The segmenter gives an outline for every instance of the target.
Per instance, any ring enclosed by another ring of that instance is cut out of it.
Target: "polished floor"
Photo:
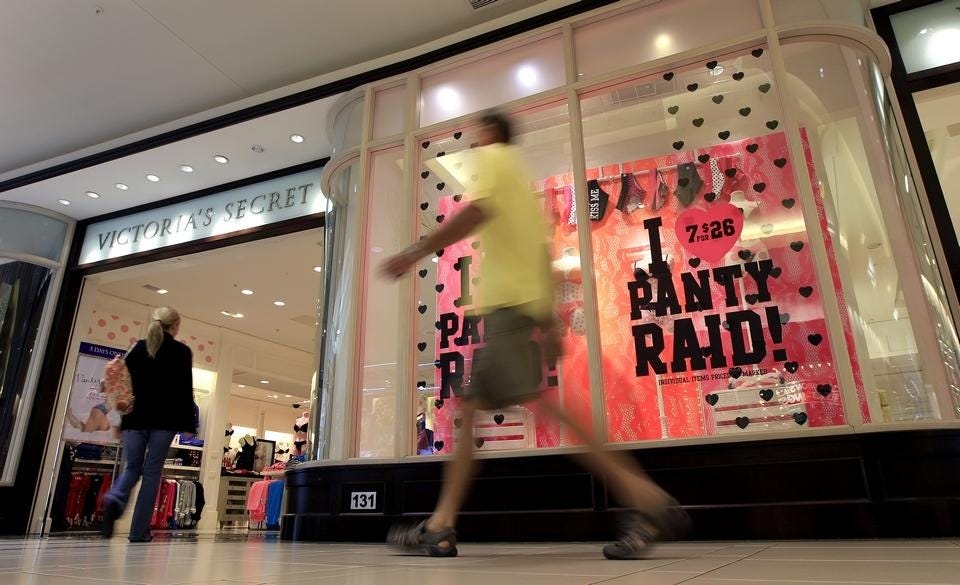
[[[706,543],[682,543],[663,546],[648,561],[610,562],[600,557],[599,546],[588,544],[462,544],[459,559],[435,559],[395,555],[382,545],[287,543],[268,539],[165,539],[149,544],[130,545],[120,539],[109,542],[90,539],[0,540],[0,585],[105,585],[111,583],[221,585],[239,584],[456,585],[578,585],[585,584],[714,585],[761,584],[794,585],[825,584],[960,584],[960,541],[866,541]]]

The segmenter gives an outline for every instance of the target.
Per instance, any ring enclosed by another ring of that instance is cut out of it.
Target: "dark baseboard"
[[[960,430],[924,430],[668,447],[627,452],[644,465],[655,480],[676,497],[696,521],[692,539],[921,538],[960,535]],[[603,478],[591,475],[567,457],[552,455],[483,460],[457,529],[463,541],[587,541],[608,539],[614,535],[617,506]],[[430,462],[295,468],[287,476],[287,502],[281,532],[283,539],[305,541],[382,541],[391,522],[424,517],[430,512],[439,492],[442,464]],[[376,492],[376,508],[371,511],[350,511],[351,495],[355,492]]]

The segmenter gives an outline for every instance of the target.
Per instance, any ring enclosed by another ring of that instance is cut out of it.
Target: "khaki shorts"
[[[540,392],[541,372],[537,346],[531,343],[535,323],[533,319],[513,308],[503,308],[486,315],[483,321],[486,346],[475,351],[471,378],[466,390],[466,396],[477,401],[480,408],[491,410],[519,404],[537,398]]]

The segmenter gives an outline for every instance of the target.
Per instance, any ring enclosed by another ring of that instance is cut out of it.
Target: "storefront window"
[[[599,218],[591,226],[603,349],[602,364],[609,440],[614,442],[795,429],[845,423],[820,290],[827,284],[818,282],[789,155],[776,84],[772,80],[767,49],[758,47],[743,53],[721,55],[689,67],[599,88],[583,95],[582,108],[589,198],[600,202]]]
[[[376,91],[374,99],[373,136],[374,140],[394,135],[403,132],[407,116],[406,97],[406,85],[402,85]]]
[[[960,6],[956,0],[942,0],[921,7],[891,15],[890,19],[907,74],[912,73],[960,62]]]
[[[472,313],[473,297],[471,292],[478,282],[483,253],[475,242],[468,240],[436,252],[417,267],[416,347],[417,454],[451,453],[458,433],[457,409],[465,386],[469,384],[474,352],[482,349],[483,322]],[[560,405],[587,426],[591,416],[585,317],[571,161],[568,110],[563,102],[511,113],[516,124],[517,144],[522,149],[530,174],[531,188],[540,199],[551,229],[558,316],[563,331],[565,358],[560,364],[541,363],[546,399]],[[419,150],[419,233],[429,233],[469,202],[471,181],[468,160],[475,136],[475,127],[455,128],[422,139]],[[549,447],[573,444],[575,438],[567,436],[533,403],[478,415],[476,446],[480,450],[495,450]],[[534,359],[541,355],[535,342],[530,346]]]
[[[960,106],[960,82],[949,85],[919,92],[913,95],[934,164],[955,231],[960,235],[960,121],[955,114]]]
[[[844,327],[849,344],[857,347],[857,359],[852,363],[860,392],[860,407],[867,423],[940,418],[953,404],[942,362],[930,358],[941,353],[932,335],[935,320],[949,346],[953,344],[949,315],[938,319],[936,306],[945,296],[929,244],[929,238],[888,103],[873,61],[855,50],[835,44],[803,42],[784,46],[790,93],[798,98],[808,166],[816,197],[823,200],[822,222],[826,233],[834,282],[843,310]],[[935,292],[923,290],[933,285]],[[947,360],[955,362],[955,354]]]
[[[658,2],[614,14],[573,29],[578,78],[589,77],[651,61],[763,29],[757,0],[673,0],[669,2]]]

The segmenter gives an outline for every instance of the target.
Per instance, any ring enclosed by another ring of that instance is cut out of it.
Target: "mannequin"
[[[293,449],[291,451],[293,457],[300,457],[306,455],[305,447],[308,441],[308,437],[309,411],[305,411],[297,418],[294,427],[295,437]]]
[[[240,452],[237,456],[235,463],[235,469],[242,470],[252,471],[254,467],[255,451],[255,447],[256,441],[254,437],[248,434],[241,438],[239,442],[240,446]]]

